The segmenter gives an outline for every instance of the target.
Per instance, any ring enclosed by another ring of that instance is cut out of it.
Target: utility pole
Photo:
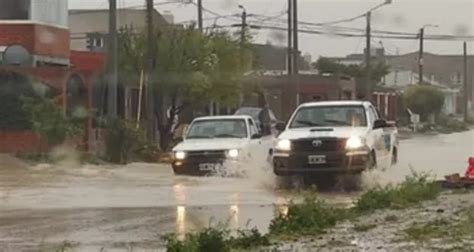
[[[246,35],[247,21],[246,23],[247,17],[247,13],[245,7],[241,5],[239,5],[239,8],[243,10],[241,18],[242,19],[241,28],[241,41],[242,47],[246,41]]]
[[[469,122],[469,116],[470,102],[472,90],[468,82],[468,72],[467,51],[467,44],[466,40],[463,44],[463,68],[464,96],[464,120],[465,122]]]
[[[299,106],[300,102],[300,93],[299,72],[299,46],[298,35],[299,37],[298,28],[298,7],[297,0],[293,0],[292,11],[293,9],[293,64],[293,69],[294,77],[296,88],[296,106]]]
[[[423,70],[423,66],[424,62],[423,58],[424,52],[424,28],[423,26],[420,30],[420,35],[419,57],[418,61],[419,65],[419,84],[422,84],[424,80],[422,79],[424,78],[423,75],[424,75]]]
[[[293,64],[292,57],[293,59],[292,47],[293,49],[292,38],[293,35],[292,30],[292,24],[293,26],[292,19],[293,12],[292,9],[292,1],[294,0],[288,0],[288,31],[287,35],[288,39],[287,58],[287,72],[288,76],[291,76],[293,73]]]
[[[154,142],[156,138],[155,137],[155,102],[154,91],[155,89],[152,76],[153,72],[155,56],[156,51],[154,45],[157,41],[154,41],[153,30],[153,18],[154,4],[154,0],[146,0],[146,16],[147,38],[147,51],[146,68],[147,98],[147,104],[146,108],[147,118],[147,133],[148,139]]]
[[[201,32],[203,31],[203,19],[202,0],[197,0],[198,14],[198,27]]]
[[[108,107],[107,112],[110,117],[117,117],[117,83],[118,79],[117,74],[118,70],[117,55],[117,4],[116,0],[109,0],[109,26],[108,65]]]
[[[366,15],[366,66],[366,90],[365,99],[370,102],[371,96],[371,46],[371,13],[369,10]]]

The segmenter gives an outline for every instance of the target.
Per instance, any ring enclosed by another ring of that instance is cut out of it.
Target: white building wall
[[[30,15],[30,20],[41,22],[53,25],[68,27],[68,0],[31,0]]]

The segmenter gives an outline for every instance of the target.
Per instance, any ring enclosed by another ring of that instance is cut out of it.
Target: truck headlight
[[[286,139],[282,139],[284,140],[279,140],[277,144],[276,149],[280,151],[290,151],[291,149],[291,141]]]
[[[184,160],[186,157],[186,153],[183,151],[179,151],[175,152],[174,156],[176,160]]]
[[[239,155],[239,151],[236,149],[232,149],[227,152],[227,156],[231,158],[237,158]]]
[[[362,138],[358,136],[353,136],[349,138],[346,143],[346,149],[358,149],[363,147],[364,146],[364,142]]]

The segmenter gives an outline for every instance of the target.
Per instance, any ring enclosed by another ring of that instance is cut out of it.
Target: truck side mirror
[[[278,122],[275,126],[276,129],[280,132],[284,131],[285,129],[285,125],[286,127],[285,123],[281,122]]]
[[[377,129],[386,128],[388,126],[386,121],[382,119],[379,119],[375,121],[374,124],[373,129]]]

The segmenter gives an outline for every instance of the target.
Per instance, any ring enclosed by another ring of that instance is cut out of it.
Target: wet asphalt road
[[[203,178],[174,176],[168,165],[144,164],[135,164],[119,167],[97,166],[85,166],[79,167],[69,164],[64,164],[58,167],[46,165],[29,166],[13,161],[0,161],[0,251],[52,251],[66,240],[74,245],[76,251],[119,251],[157,251],[162,245],[161,236],[170,232],[175,232],[181,235],[188,231],[197,229],[220,222],[226,223],[231,228],[256,226],[263,232],[267,231],[268,224],[276,212],[284,210],[284,205],[294,194],[275,189],[276,180],[268,167],[261,167],[258,172],[250,173],[252,178],[229,178],[215,177]],[[400,163],[384,172],[377,172],[366,177],[367,182],[395,182],[400,181],[413,170],[430,172],[440,178],[447,174],[457,172],[462,173],[466,167],[466,158],[474,153],[474,131],[457,134],[420,137],[400,142]],[[356,194],[324,193],[323,197],[338,203],[349,204]]]

